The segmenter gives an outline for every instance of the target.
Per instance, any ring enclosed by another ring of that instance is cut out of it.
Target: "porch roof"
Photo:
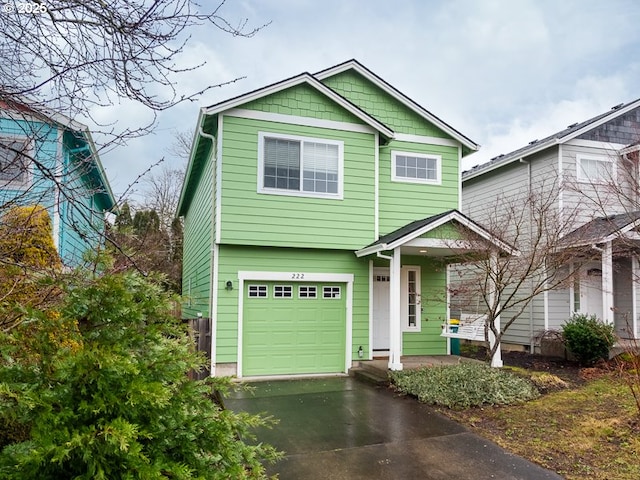
[[[414,221],[392,232],[381,237],[376,241],[355,252],[358,257],[364,256],[401,247],[407,251],[402,253],[435,256],[443,256],[460,254],[478,249],[477,244],[474,248],[473,243],[462,236],[457,238],[418,238],[437,228],[449,223],[455,223],[467,230],[477,239],[483,240],[504,253],[518,255],[518,250],[494,236],[483,227],[455,209],[437,215]]]
[[[575,247],[608,242],[625,235],[629,240],[640,240],[640,235],[631,231],[640,226],[640,211],[633,211],[625,213],[596,218],[579,227],[566,235],[561,239],[560,244],[561,248]]]

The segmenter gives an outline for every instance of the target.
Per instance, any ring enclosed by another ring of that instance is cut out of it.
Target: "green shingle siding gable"
[[[223,122],[222,197],[221,243],[243,245],[346,249],[354,250],[374,240],[374,199],[375,143],[373,134],[361,133],[304,126],[225,116]],[[258,132],[278,133],[333,140],[344,141],[344,192],[343,199],[294,196],[258,193]]]
[[[241,108],[266,112],[314,118],[335,121],[359,124],[363,124],[363,122],[355,116],[338,106],[321,93],[308,85],[302,84],[290,88],[261,98],[242,105]]]
[[[354,71],[346,71],[323,80],[324,84],[328,86],[377,119],[397,132],[416,135],[429,136],[441,138],[451,138],[447,134],[402,104],[378,87]]]

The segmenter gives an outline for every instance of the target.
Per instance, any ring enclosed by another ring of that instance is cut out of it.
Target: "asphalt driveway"
[[[232,410],[271,414],[281,421],[272,430],[266,429],[257,432],[258,440],[272,444],[287,454],[284,459],[268,469],[270,474],[278,473],[283,480],[292,479],[368,479],[480,480],[485,479],[517,480],[561,479],[562,477],[505,451],[493,443],[474,434],[458,424],[449,420],[411,398],[398,396],[388,389],[374,387],[346,377],[255,382],[253,393],[238,392],[226,400],[226,406]]]

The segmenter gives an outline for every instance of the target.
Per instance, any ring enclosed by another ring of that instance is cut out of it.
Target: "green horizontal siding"
[[[409,134],[447,138],[451,137],[407,107],[354,71],[346,71],[322,80],[325,84],[395,131]]]
[[[374,171],[375,146],[373,134],[358,133],[312,127],[295,126],[271,122],[233,117],[224,117],[222,167],[224,182],[222,188],[222,216],[221,243],[243,245],[321,248],[356,249],[374,240]],[[344,199],[302,197],[284,195],[258,194],[258,134],[262,132],[289,134],[344,142]]]
[[[387,234],[413,221],[441,213],[447,210],[458,208],[459,191],[458,158],[458,149],[454,147],[421,144],[393,141],[381,149],[380,160],[379,206],[380,212],[380,235]],[[442,159],[442,181],[440,185],[436,185],[391,181],[391,151],[404,151],[440,155]]]
[[[242,105],[242,108],[280,114],[300,116],[335,121],[362,124],[363,122],[354,115],[340,107],[314,88],[306,84],[301,84],[279,92],[272,94]]]
[[[183,294],[185,298],[182,311],[185,318],[194,318],[199,312],[205,317],[209,316],[211,271],[213,232],[215,227],[213,206],[214,180],[214,165],[212,158],[208,158],[203,168],[202,174],[198,178],[193,199],[184,218],[183,273]]]
[[[220,245],[219,280],[216,287],[218,298],[218,309],[216,333],[217,341],[217,363],[230,363],[237,362],[238,321],[238,271],[262,271],[354,274],[352,332],[352,359],[357,359],[357,351],[360,344],[366,352],[368,348],[369,330],[368,310],[369,306],[368,262],[357,258],[352,252],[286,248],[260,248]],[[235,287],[232,291],[224,288],[229,280],[233,282]]]
[[[415,256],[403,256],[402,265],[419,265],[421,269],[421,332],[403,332],[403,355],[441,355],[446,354],[446,339],[440,336],[442,323],[446,320],[447,312],[446,268],[442,264],[436,263],[427,258]]]

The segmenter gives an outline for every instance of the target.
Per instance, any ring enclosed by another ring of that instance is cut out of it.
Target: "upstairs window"
[[[259,133],[259,179],[258,192],[263,193],[270,193],[290,195],[342,198],[342,183],[343,143],[335,141],[275,134]]]
[[[392,180],[395,181],[416,183],[441,184],[441,156],[437,155],[430,155],[415,153],[392,151]]]
[[[606,183],[614,180],[614,161],[610,158],[598,156],[577,155],[576,159],[577,177],[579,182],[598,183]]]
[[[24,140],[17,140],[14,138],[0,138],[0,187],[9,188],[23,188],[28,186],[29,176],[29,158],[30,154],[28,141]]]

